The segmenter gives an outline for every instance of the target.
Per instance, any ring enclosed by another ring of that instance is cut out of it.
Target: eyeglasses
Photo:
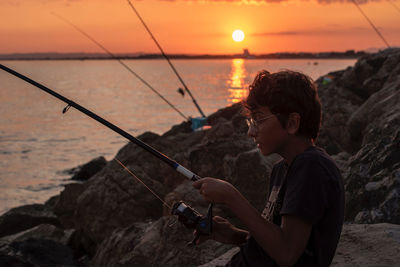
[[[256,130],[258,131],[258,128],[261,123],[262,122],[271,118],[279,114],[272,114],[270,115],[269,115],[265,117],[255,120],[252,118],[250,118],[246,119],[246,122],[249,128],[252,127]]]

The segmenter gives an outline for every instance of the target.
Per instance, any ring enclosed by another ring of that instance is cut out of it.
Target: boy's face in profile
[[[254,141],[262,154],[265,156],[275,153],[279,153],[285,145],[288,135],[286,129],[282,127],[282,126],[276,115],[271,113],[270,109],[266,105],[255,109],[251,111],[251,118],[249,124],[248,135],[253,138]]]

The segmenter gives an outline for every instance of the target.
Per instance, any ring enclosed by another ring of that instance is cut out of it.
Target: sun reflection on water
[[[233,59],[231,64],[232,72],[231,70],[230,80],[227,81],[229,88],[230,96],[229,94],[228,102],[233,103],[237,103],[239,102],[246,97],[247,97],[248,91],[248,86],[245,82],[245,80],[247,73],[244,66],[244,59]]]

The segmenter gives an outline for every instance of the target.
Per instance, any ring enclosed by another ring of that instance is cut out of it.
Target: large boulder
[[[225,245],[212,241],[208,241],[196,247],[191,247],[186,244],[193,238],[192,231],[185,228],[179,223],[175,223],[176,218],[169,216],[165,216],[154,222],[134,224],[124,229],[115,231],[111,236],[102,243],[96,254],[90,263],[90,266],[174,266],[195,266],[207,262],[233,246]]]
[[[345,183],[346,197],[346,220],[361,223],[377,223],[381,222],[400,223],[400,185],[399,181],[400,163],[399,127],[400,123],[400,95],[400,49],[388,49],[379,53],[365,56],[358,60],[355,66],[342,71],[331,73],[317,80],[321,101],[323,105],[323,122],[318,143],[331,154],[338,154],[334,156],[340,165]]]
[[[83,165],[76,168],[74,168],[74,174],[71,179],[73,180],[77,180],[82,181],[87,180],[98,172],[105,167],[107,163],[106,159],[102,156],[99,157],[94,159]]]
[[[381,222],[400,223],[400,107],[400,50],[390,58],[386,58],[383,62],[382,69],[387,65],[394,68],[385,67],[385,72],[379,69],[378,73],[385,73],[385,78],[381,88],[372,94],[352,115],[347,123],[350,140],[359,140],[359,150],[349,160],[349,172],[345,179],[347,197],[346,220],[353,220],[358,223],[377,223]],[[393,65],[393,58],[397,58],[397,65]]]
[[[226,179],[236,187],[249,201],[249,202],[261,212],[265,206],[269,190],[269,178],[273,167],[276,162],[282,158],[275,154],[267,157],[263,156],[257,148],[240,153],[236,157],[226,156],[225,159],[224,166]],[[253,170],[250,173],[249,170]]]
[[[335,154],[344,151],[354,154],[360,149],[361,143],[361,139],[353,132],[349,132],[348,122],[350,118],[366,100],[386,86],[398,77],[400,57],[400,49],[388,49],[379,53],[365,56],[358,60],[354,67],[350,67],[342,71],[333,72],[321,77],[316,81],[318,88],[321,101],[323,105],[323,119],[319,141],[319,144],[327,150],[331,154]],[[376,112],[376,116],[384,115]]]
[[[332,262],[331,266],[346,267],[360,266],[371,267],[380,266],[385,267],[398,266],[400,259],[399,246],[400,248],[400,225],[388,224],[385,223],[381,224],[352,224],[344,225],[339,244],[334,258]]]
[[[343,88],[338,84],[338,80],[347,72],[351,71],[351,67],[345,71],[339,71],[327,74],[326,76],[319,78],[316,82],[318,86],[318,91],[322,106],[322,123],[318,140],[318,145],[326,149],[329,154],[336,154],[343,151],[352,152],[352,145],[347,142],[348,139],[347,122],[350,117],[364,101],[361,98],[353,92],[347,88]],[[329,77],[330,82],[326,83],[324,81]]]
[[[11,209],[0,217],[0,237],[14,234],[28,229],[41,224],[52,224],[60,227],[60,222],[49,206],[40,204],[33,204],[31,205],[27,205]]]
[[[72,183],[64,186],[64,189],[56,200],[54,206],[54,212],[57,216],[65,228],[75,228],[74,219],[74,215],[77,208],[77,201],[79,197],[86,188],[88,184],[82,183]]]
[[[74,252],[67,246],[70,241],[73,230],[66,231],[49,224],[42,224],[17,234],[11,235],[0,239],[0,266],[53,266],[57,267],[66,266],[71,267],[78,266],[78,262],[74,259]]]
[[[149,192],[147,188],[127,171],[114,161],[109,164],[107,168],[94,176],[87,184],[85,189],[76,200],[76,208],[73,215],[74,228],[81,230],[97,244],[98,244],[116,229],[125,227],[135,222],[159,218],[162,214],[162,204],[159,199]],[[131,164],[127,164],[126,167],[136,175],[159,196],[163,198],[165,194],[162,184],[157,181],[152,179],[145,173],[141,170],[134,168]]]

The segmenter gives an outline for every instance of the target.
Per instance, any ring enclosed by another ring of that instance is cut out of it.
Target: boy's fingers
[[[219,216],[214,216],[213,219],[213,221],[218,222],[224,222],[227,220]]]
[[[200,244],[210,239],[211,239],[211,235],[200,235],[196,241],[196,245]],[[197,231],[195,229],[193,232],[193,236],[196,236],[197,235]]]
[[[203,184],[203,182],[201,178],[200,180],[193,182],[192,186],[193,184],[193,188],[194,186],[196,189],[200,189],[202,184]]]

